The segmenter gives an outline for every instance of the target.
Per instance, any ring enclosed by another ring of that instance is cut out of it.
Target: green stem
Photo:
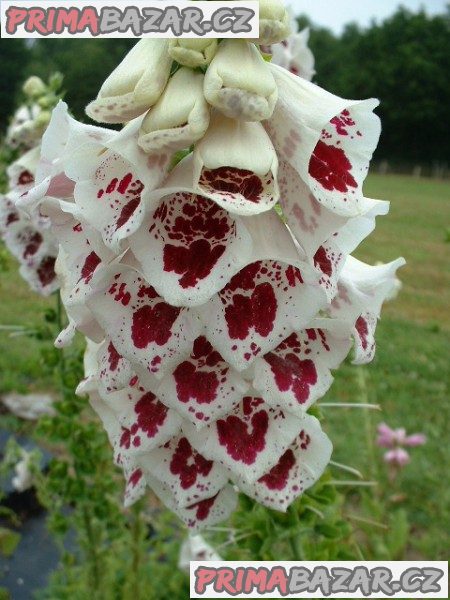
[[[86,554],[88,555],[90,587],[94,597],[96,600],[101,598],[101,579],[100,562],[97,550],[97,541],[95,537],[92,525],[92,521],[88,510],[86,506],[83,506],[82,511],[83,520],[87,543]]]
[[[301,540],[301,527],[302,525],[295,504],[290,506],[289,511],[291,517],[294,525],[294,530],[292,534],[289,539],[293,556],[293,560],[305,560],[304,552],[303,547]]]
[[[87,546],[85,550],[88,561],[90,585],[95,600],[101,598],[101,571],[100,558],[97,549],[98,540],[96,540],[92,524],[91,516],[88,505],[78,498],[77,503],[81,510],[81,514],[85,536],[87,541]],[[66,363],[64,349],[59,352],[58,370],[62,399],[71,401],[73,392],[67,389],[66,382]],[[57,335],[65,327],[64,318],[65,313],[59,292],[56,292],[56,323],[58,330]],[[83,480],[83,476],[75,461],[74,466],[75,479],[81,483]],[[85,452],[85,448],[72,448],[72,453],[76,456],[78,451]]]
[[[140,515],[140,510],[138,506],[133,507],[132,538],[132,596],[133,600],[140,600],[141,595],[140,592],[140,576],[141,556],[141,552],[142,544],[141,546],[142,530],[142,521]]]

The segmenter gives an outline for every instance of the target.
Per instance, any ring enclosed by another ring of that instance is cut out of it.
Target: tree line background
[[[383,135],[375,158],[380,163],[387,161],[398,168],[422,165],[426,170],[440,165],[442,175],[450,161],[450,4],[445,13],[431,18],[425,12],[413,13],[401,7],[393,16],[378,24],[374,22],[369,28],[361,29],[357,24],[349,23],[340,36],[325,28],[318,27],[305,16],[299,16],[299,25],[311,28],[310,44],[316,59],[316,72],[315,83],[340,96],[358,99],[374,96],[382,100],[378,112],[383,122]],[[4,132],[16,102],[20,97],[20,87],[25,77],[35,74],[45,78],[56,69],[63,73],[67,101],[77,118],[85,119],[84,106],[95,97],[103,80],[119,62],[135,41],[114,39],[84,40],[38,40],[31,45],[23,40],[1,39],[0,43],[2,82],[0,90],[0,127]]]

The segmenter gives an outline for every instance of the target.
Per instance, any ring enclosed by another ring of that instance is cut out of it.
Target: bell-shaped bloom
[[[187,68],[182,67],[173,75],[159,100],[146,116],[141,126],[138,142],[141,148],[148,153],[158,153],[163,149],[168,148],[174,151],[189,147],[195,142],[202,138],[208,128],[210,108],[204,97],[203,90],[204,75]]]
[[[189,352],[195,339],[200,335],[202,327],[198,315],[186,308],[176,307],[168,304],[144,278],[136,269],[122,264],[112,264],[110,268],[93,277],[91,281],[92,292],[87,300],[87,304],[104,330],[108,332],[111,340],[119,353],[145,371],[161,377],[163,373],[176,365],[180,357]]]
[[[251,484],[244,478],[239,478],[236,483],[242,491],[261,504],[271,509],[285,512],[289,506],[301,494],[317,482],[323,473],[330,460],[332,451],[332,445],[327,435],[323,432],[317,419],[308,415],[302,420],[302,428],[292,443],[282,455],[276,464],[264,475]]]
[[[328,319],[318,319],[311,323],[311,327],[291,334],[274,349],[255,361],[253,384],[256,390],[262,394],[267,404],[301,417],[305,416],[306,410],[327,392],[333,381],[331,371],[339,367],[351,349],[352,343],[347,326],[338,320]]]
[[[190,561],[221,561],[223,560],[213,547],[208,544],[201,535],[197,534],[195,535],[189,534],[182,544],[180,550],[180,554],[178,564],[179,569],[189,574],[190,568]]]
[[[273,144],[260,123],[239,121],[225,117],[219,113],[215,113],[212,118],[210,127],[203,139],[196,145],[193,153],[194,171],[194,182],[200,193],[208,196],[227,211],[243,215],[257,214],[273,208],[279,197],[277,176],[278,172],[278,160]]]
[[[300,432],[302,419],[292,418],[286,418],[281,411],[277,411],[269,407],[262,398],[255,396],[246,396],[230,414],[199,430],[187,424],[183,427],[187,437],[195,449],[202,454],[209,457],[223,465],[236,477],[241,477],[246,481],[252,483],[273,467]]]
[[[5,196],[0,196],[0,234],[7,248],[20,263],[19,272],[33,290],[42,295],[47,296],[59,288],[55,272],[55,262],[58,251],[56,240],[49,228],[50,224],[45,216],[35,209],[28,214],[17,208],[17,201],[33,187],[39,154],[39,148],[35,148],[27,152],[8,167],[7,172],[10,189]]]
[[[313,54],[308,45],[310,32],[308,27],[301,31],[290,34],[287,38],[280,43],[274,44],[270,46],[270,52],[272,56],[271,63],[277,65],[306,80],[311,81],[315,73],[315,59]]]
[[[75,183],[73,194],[75,203],[82,215],[84,221],[100,233],[106,246],[118,255],[126,246],[126,240],[140,225],[145,215],[149,193],[159,184],[166,174],[169,166],[170,155],[162,153],[153,158],[147,155],[137,143],[142,117],[129,123],[119,134],[104,142],[95,142],[91,147],[81,145],[71,153],[70,160],[66,161],[65,172],[66,176]]]
[[[350,256],[347,260],[341,273],[338,286],[338,293],[331,304],[330,311],[331,315],[346,322],[352,330],[355,341],[355,355],[354,364],[364,364],[372,361],[375,353],[375,332],[382,305],[386,298],[390,294],[395,283],[397,269],[405,264],[404,259],[398,259],[386,265],[378,266],[370,266]]]
[[[269,67],[254,44],[242,40],[235,39],[222,41],[205,75],[204,86],[204,93],[208,102],[228,117],[248,121],[261,121],[271,117],[278,97],[278,89]]]
[[[296,260],[292,249],[290,257],[287,251],[283,260],[259,260],[250,264],[235,275],[224,288],[205,305],[200,312],[200,317],[206,325],[206,335],[209,340],[231,366],[238,371],[243,371],[251,366],[258,356],[262,356],[274,349],[293,332],[304,329],[327,303],[326,295],[318,283],[318,277],[308,265],[300,260],[298,253]]]
[[[6,138],[6,144],[13,148],[21,147],[26,149],[35,146],[39,141],[45,129],[45,124],[36,122],[38,117],[41,112],[41,108],[36,104],[20,106],[15,113],[7,131]]]
[[[169,54],[179,64],[193,69],[201,67],[206,67],[212,60],[217,50],[218,44],[217,39],[179,39],[171,40],[169,46]]]
[[[94,274],[99,271],[112,260],[114,256],[109,249],[104,246],[99,235],[86,224],[80,222],[77,215],[76,208],[73,203],[48,198],[43,204],[41,209],[51,221],[53,234],[59,243],[59,252],[55,267],[60,283],[60,294],[67,314],[69,318],[69,324],[59,335],[55,343],[57,347],[63,347],[70,344],[77,329],[90,339],[100,342],[104,337],[104,332],[86,305],[86,299],[90,291],[90,282]]]
[[[283,0],[259,0],[259,38],[257,43],[263,45],[268,45],[277,43],[287,38],[291,31],[291,18],[289,12],[285,7]]]
[[[279,166],[280,204],[284,218],[291,232],[308,257],[323,274],[324,282],[326,277],[336,280],[339,274],[339,265],[343,266],[346,256],[352,252],[375,228],[375,217],[388,214],[389,203],[381,201],[362,198],[360,205],[360,214],[354,217],[338,214],[319,203],[298,173],[288,162],[282,161]],[[332,261],[331,253],[335,257]]]
[[[46,197],[73,201],[74,183],[66,174],[67,163],[71,157],[79,151],[81,155],[87,154],[92,157],[96,153],[100,154],[106,146],[118,133],[114,131],[81,123],[69,115],[67,103],[60,101],[53,111],[49,125],[43,137],[40,148],[35,149],[35,174],[32,185],[17,200],[16,205],[29,211],[38,207]]]
[[[7,169],[8,183],[10,191],[15,196],[19,196],[29,189],[34,184],[36,171],[39,162],[40,150],[39,146],[36,146],[28,151],[8,166]]]
[[[118,66],[108,77],[103,84],[97,98],[87,106],[86,111],[91,118],[97,121],[107,123],[124,123],[142,114],[155,104],[163,91],[169,78],[172,59],[168,52],[169,40],[146,38],[140,40],[130,51]]]
[[[272,117],[265,125],[280,159],[289,163],[304,181],[318,202],[330,210],[344,216],[356,216],[360,213],[363,200],[362,185],[367,173],[370,161],[379,138],[381,128],[379,119],[372,111],[378,104],[378,100],[353,101],[341,99],[275,65],[269,66],[279,89],[279,99]]]

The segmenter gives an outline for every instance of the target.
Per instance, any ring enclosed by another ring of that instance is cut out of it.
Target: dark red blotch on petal
[[[261,179],[254,173],[248,170],[232,167],[225,166],[215,169],[203,169],[199,182],[204,188],[210,192],[217,192],[231,196],[239,194],[251,202],[258,203],[261,199],[264,189]]]
[[[357,183],[351,173],[352,166],[343,149],[328,145],[321,141],[319,141],[310,160],[309,169],[309,174],[321,184],[326,189],[330,191],[336,190],[343,193],[348,191],[349,187],[357,188]]]
[[[52,256],[48,256],[43,258],[37,270],[37,274],[40,282],[43,287],[48,285],[53,282],[56,277],[55,266],[56,258]]]
[[[181,438],[173,455],[170,465],[170,470],[173,475],[179,475],[181,487],[186,490],[195,485],[198,476],[207,477],[213,466],[213,462],[207,460],[193,449],[186,438]]]
[[[168,410],[156,397],[152,392],[146,392],[136,404],[134,409],[137,416],[137,426],[146,433],[149,438],[154,437],[158,432],[160,428],[164,423],[167,416]]]
[[[270,365],[278,389],[283,393],[292,389],[297,401],[302,404],[308,400],[311,386],[317,383],[317,372],[313,361],[309,359],[305,360],[300,360],[295,354],[291,353],[287,354],[284,358],[273,353],[269,353],[264,358],[266,362]]]
[[[268,430],[269,422],[268,414],[266,410],[261,410],[252,416],[248,424],[235,415],[230,415],[226,419],[218,420],[216,425],[220,445],[225,446],[230,457],[245,464],[250,465],[255,462],[258,454],[263,451],[266,445],[265,437]]]
[[[282,490],[286,487],[291,469],[295,466],[296,463],[295,456],[291,449],[288,449],[277,464],[265,475],[258,480],[258,482],[264,484],[269,490]]]
[[[145,305],[134,312],[132,320],[131,335],[134,344],[138,349],[143,349],[152,343],[162,346],[167,343],[172,334],[171,329],[181,311],[181,309],[169,305],[163,302],[159,302],[155,306]]]

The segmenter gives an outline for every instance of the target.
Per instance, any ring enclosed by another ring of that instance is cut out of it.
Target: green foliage
[[[5,129],[16,105],[17,98],[28,63],[31,58],[31,54],[29,49],[23,39],[9,39],[1,38],[0,43],[1,68],[2,78],[1,76],[0,96],[0,118],[1,130]]]
[[[343,497],[332,484],[330,473],[326,473],[313,489],[308,491],[284,513],[266,509],[246,496],[241,495],[238,509],[231,518],[230,528],[225,534],[217,535],[213,544],[219,553],[227,560],[266,560],[270,561],[281,560],[349,560],[358,558],[355,541],[352,535],[352,528],[343,518]]]
[[[7,557],[11,556],[16,548],[20,540],[20,535],[16,532],[10,529],[4,527],[0,527],[0,555]]]

